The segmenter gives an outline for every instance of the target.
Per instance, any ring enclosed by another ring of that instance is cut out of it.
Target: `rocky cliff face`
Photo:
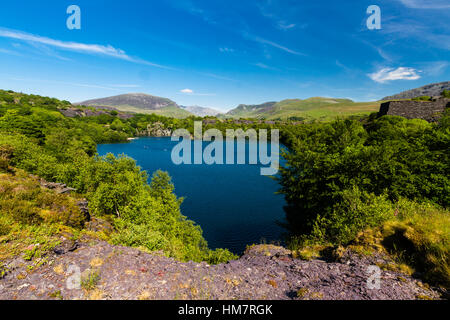
[[[138,136],[159,137],[170,137],[172,134],[172,130],[168,128],[165,128],[164,124],[160,122],[154,122],[156,123],[152,123],[148,124],[146,129],[144,130],[136,130],[136,135]]]
[[[409,99],[410,99],[422,96],[429,96],[431,97],[440,96],[444,90],[450,90],[450,80],[445,82],[431,84],[418,88],[410,90],[405,91],[395,95],[385,97],[381,100],[387,101],[386,100]]]
[[[59,109],[59,113],[60,112],[65,116],[70,118],[79,117],[91,117],[105,115],[110,115],[112,110],[117,112],[117,117],[123,119],[128,119],[132,117],[133,117],[133,115],[128,113],[119,112],[119,111],[112,108],[99,109],[94,111],[94,110],[80,108],[70,107],[72,108]]]

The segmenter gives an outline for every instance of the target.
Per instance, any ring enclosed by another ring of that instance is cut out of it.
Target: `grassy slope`
[[[233,115],[234,118],[258,118],[271,120],[278,119],[285,120],[290,117],[301,117],[310,120],[332,120],[337,117],[341,116],[358,115],[370,114],[379,110],[380,102],[354,102],[350,100],[344,99],[324,98],[319,97],[303,100],[296,99],[288,100],[284,100],[274,105],[274,107],[267,111],[262,111],[257,109],[252,111],[247,111],[241,110]]]
[[[193,115],[191,113],[178,107],[174,106],[170,106],[163,108],[159,110],[149,110],[127,105],[114,105],[113,107],[120,111],[136,113],[145,114],[156,114],[161,116],[172,117],[181,119],[186,118]]]

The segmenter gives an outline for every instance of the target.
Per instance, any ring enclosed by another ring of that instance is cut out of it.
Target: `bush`
[[[134,247],[142,247],[151,251],[164,250],[168,245],[168,241],[162,234],[157,231],[152,230],[152,228],[144,224],[138,225],[118,219],[115,224],[117,231],[112,237],[112,243],[120,245]]]
[[[9,167],[9,163],[11,158],[12,158],[13,152],[14,151],[13,147],[12,147],[8,145],[2,145],[4,146],[0,146],[0,171],[4,171],[2,172],[8,171]]]
[[[444,90],[441,95],[446,98],[450,98],[450,90]]]
[[[418,97],[412,98],[412,100],[417,101],[431,101],[431,97],[429,96],[422,96]]]
[[[320,242],[329,242],[337,244],[347,244],[354,239],[359,232],[372,227],[378,226],[385,221],[394,218],[394,209],[391,203],[385,195],[379,196],[361,191],[356,187],[351,190],[346,190],[341,193],[340,198],[334,206],[332,213],[328,216],[318,216],[315,221],[311,237]]]

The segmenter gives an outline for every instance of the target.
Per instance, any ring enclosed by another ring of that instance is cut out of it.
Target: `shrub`
[[[9,167],[9,163],[12,157],[14,149],[12,146],[6,145],[2,145],[4,146],[0,146],[0,171],[8,171]]]
[[[162,250],[168,246],[167,239],[160,233],[158,231],[152,230],[151,226],[145,225],[138,225],[118,219],[117,218],[115,225],[117,232],[113,234],[112,238],[112,242],[115,244],[133,247],[142,247],[151,251]]]
[[[412,100],[417,101],[431,101],[431,97],[429,96],[422,96],[418,97],[412,98]]]
[[[329,242],[337,244],[347,244],[354,239],[359,232],[372,227],[378,226],[383,222],[394,217],[394,209],[391,203],[385,195],[378,196],[361,191],[356,187],[351,190],[346,190],[342,192],[333,208],[332,213],[328,216],[318,216],[314,224],[313,230],[310,236],[320,242]]]
[[[446,98],[450,98],[450,90],[444,90],[441,95]]]
[[[2,215],[0,215],[0,236],[8,235],[11,230],[11,221],[6,217]]]
[[[7,213],[10,216],[16,221],[23,224],[35,225],[39,225],[43,220],[39,214],[40,210],[31,201],[15,199],[11,199],[7,201],[3,201],[0,205],[2,211]]]

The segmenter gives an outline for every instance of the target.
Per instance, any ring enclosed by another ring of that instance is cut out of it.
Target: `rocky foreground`
[[[387,262],[379,258],[361,257],[357,254],[347,253],[337,262],[328,262],[320,260],[307,261],[293,258],[290,251],[283,248],[270,245],[261,245],[250,247],[240,259],[225,264],[213,265],[192,262],[182,263],[155,253],[150,254],[131,248],[114,246],[97,240],[88,240],[79,242],[65,241],[42,260],[30,261],[19,258],[3,263],[3,273],[0,280],[0,299],[210,299],[389,299],[439,299],[439,294],[419,281],[406,275],[390,271],[381,271],[379,290],[375,287],[377,281],[367,282],[373,272],[368,270],[369,266],[379,262]]]

